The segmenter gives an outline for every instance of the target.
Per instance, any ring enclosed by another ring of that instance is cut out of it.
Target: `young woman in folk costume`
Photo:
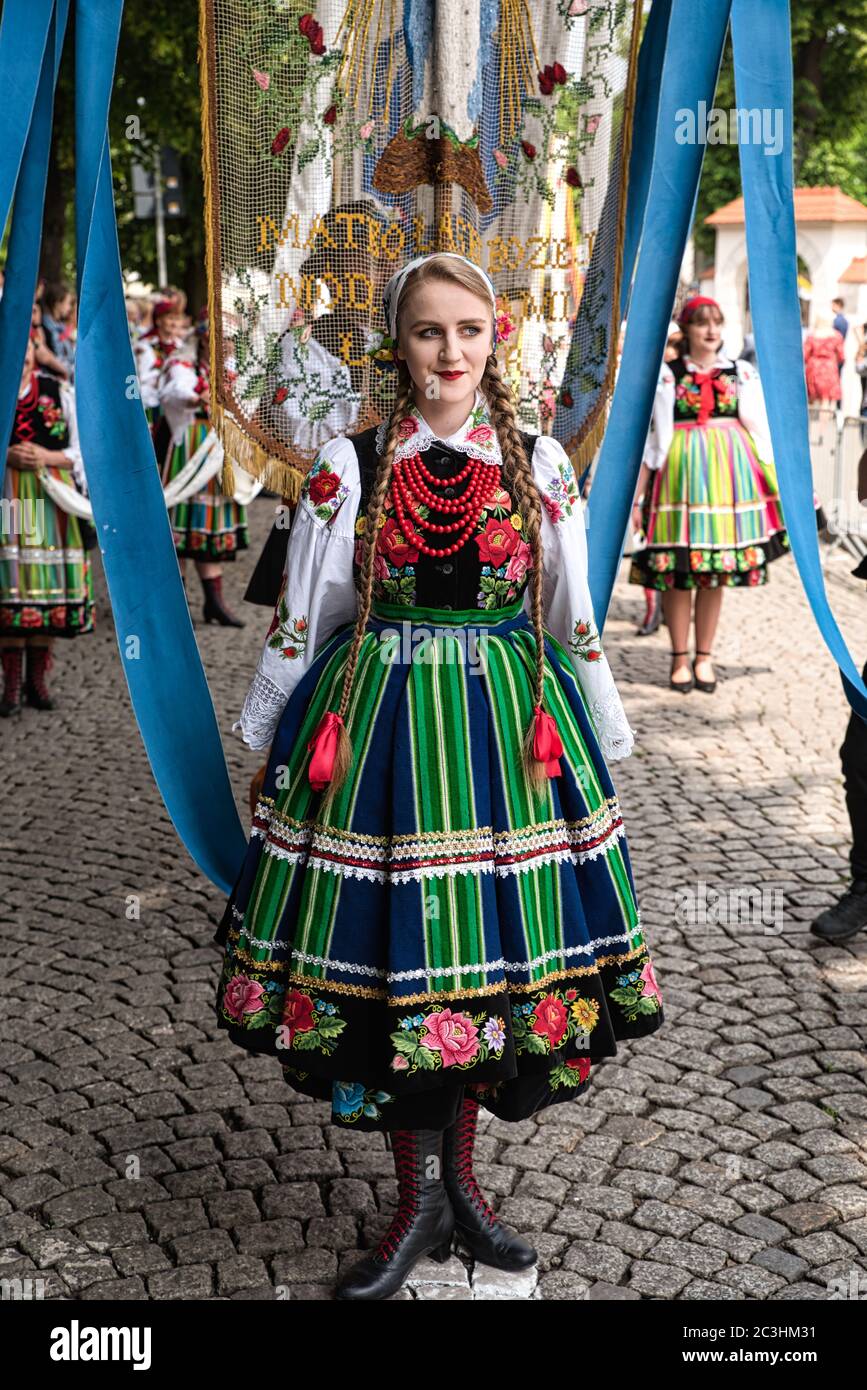
[[[220,492],[220,476],[216,473],[198,493],[170,508],[170,516],[177,553],[181,558],[182,573],[186,558],[193,558],[205,593],[203,620],[242,628],[245,624],[226,607],[222,594],[221,565],[234,561],[238,552],[248,547],[246,507]],[[210,430],[208,331],[207,314],[203,310],[196,326],[197,344],[192,353],[183,345],[168,357],[161,372],[158,385],[159,400],[169,426],[171,441],[162,470],[163,487],[177,477],[205,440]]]
[[[536,1261],[526,1239],[496,1220],[472,1173],[477,1107],[513,1122],[585,1092],[591,1062],[616,1054],[616,1041],[652,1033],[662,1024],[661,999],[642,932],[620,809],[605,761],[629,754],[633,737],[596,630],[588,586],[584,516],[570,459],[553,437],[523,434],[496,361],[497,303],[488,275],[462,256],[448,252],[412,260],[386,287],[384,308],[398,376],[393,413],[379,426],[323,445],[303,483],[287,550],[284,586],[238,725],[251,748],[268,748],[248,851],[214,940],[226,948],[217,999],[218,1020],[239,1047],[277,1055],[292,1088],[331,1103],[333,1124],[389,1133],[398,1176],[400,1208],[379,1246],[340,1280],[337,1297],[375,1299],[394,1293],[423,1253],[447,1259],[452,1233],[482,1262],[513,1271]]]
[[[78,518],[62,510],[47,494],[37,474],[43,468],[56,480],[83,491],[86,486],[78,441],[73,393],[65,384],[36,370],[36,343],[31,336],[27,346],[12,431],[7,451],[0,530],[0,650],[4,679],[0,711],[3,716],[21,712],[22,692],[28,704],[44,711],[55,707],[46,685],[46,673],[52,665],[52,642],[55,637],[73,637],[94,630],[92,571]],[[26,652],[26,684],[23,666]]]
[[[150,429],[158,462],[162,466],[170,441],[170,431],[161,406],[159,391],[159,382],[167,360],[183,341],[190,323],[172,299],[162,299],[155,303],[151,312],[152,326],[137,339],[133,348],[141,400]]]
[[[629,582],[662,590],[663,611],[671,645],[671,687],[685,693],[694,687],[711,694],[716,686],[711,657],[725,586],[760,586],[768,581],[768,565],[790,549],[781,506],[763,395],[756,369],[745,361],[729,359],[722,351],[722,313],[715,299],[697,295],[685,302],[677,321],[686,333],[676,358],[661,368],[653,409],[650,431],[637,491],[646,548],[633,553]],[[695,658],[689,670],[687,646],[694,590]]]

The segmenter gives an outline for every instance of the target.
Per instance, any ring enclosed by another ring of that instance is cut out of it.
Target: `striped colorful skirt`
[[[684,422],[675,422],[673,439],[665,463],[651,474],[652,483],[646,490],[642,521],[647,547],[633,554],[628,581],[660,590],[726,586],[757,586],[767,583],[769,563],[790,551],[790,545],[783,518],[775,467],[760,457],[751,436],[739,419],[713,418],[703,427]]]
[[[218,472],[199,492],[170,509],[170,518],[176,550],[179,556],[210,562],[234,561],[237,552],[248,547],[246,507],[223,495],[220,490],[220,476]],[[168,448],[162,472],[162,483],[165,488],[181,471],[208,435],[211,426],[207,420],[196,420],[186,428],[181,438]]]
[[[355,755],[346,782],[327,807],[309,785],[307,743],[325,711],[337,708],[354,625],[345,625],[325,644],[287,702],[273,742],[246,857],[214,939],[225,948],[217,995],[217,1021],[240,1047],[277,1056],[290,1086],[331,1103],[333,1123],[368,1129],[447,1127],[455,1118],[465,1087],[496,1116],[513,1121],[586,1091],[591,1063],[616,1054],[616,1042],[655,1032],[662,1023],[661,998],[641,927],[620,807],[569,657],[558,641],[546,633],[545,699],[564,744],[561,775],[535,791],[522,769],[521,746],[534,701],[535,640],[530,620],[518,601],[496,612],[377,605],[362,641],[346,722]]]
[[[79,520],[60,509],[46,494],[35,472],[8,467],[5,474],[0,531],[0,636],[46,636],[73,637],[93,629],[95,616],[91,560],[83,546]],[[71,469],[52,468],[52,475],[70,487],[75,486]]]

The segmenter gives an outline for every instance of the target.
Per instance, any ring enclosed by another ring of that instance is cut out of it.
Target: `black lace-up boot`
[[[442,1178],[442,1132],[429,1130],[390,1131],[399,1189],[399,1207],[391,1225],[376,1249],[353,1266],[341,1280],[335,1291],[335,1298],[375,1300],[388,1298],[401,1287],[415,1265],[427,1254],[441,1264],[450,1257],[454,1215]]]
[[[480,1189],[473,1171],[473,1158],[479,1103],[465,1092],[461,1109],[455,1122],[443,1135],[444,1182],[455,1213],[455,1241],[465,1246],[471,1255],[480,1262],[507,1271],[517,1271],[527,1268],[536,1262],[538,1254],[531,1244],[511,1227],[499,1221]]]
[[[21,712],[21,695],[23,672],[24,649],[20,646],[5,646],[0,653],[4,678],[4,689],[0,707],[0,716],[4,717]]]
[[[238,627],[245,627],[245,622],[229,610],[225,603],[222,593],[222,575],[211,578],[200,578],[205,594],[205,600],[203,608],[203,621],[208,624],[215,621],[220,625]]]

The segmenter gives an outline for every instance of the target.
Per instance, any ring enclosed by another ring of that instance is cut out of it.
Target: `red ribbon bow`
[[[332,777],[339,735],[339,727],[345,723],[340,715],[330,711],[325,713],[307,745],[308,750],[313,752],[308,771],[309,780],[313,790],[318,792],[324,790]]]
[[[712,412],[714,403],[714,394],[724,394],[727,389],[727,382],[719,380],[720,367],[707,372],[694,372],[693,379],[700,389],[700,406],[696,424],[704,426]]]
[[[534,707],[536,719],[533,747],[534,757],[545,764],[545,772],[548,777],[560,776],[562,771],[558,758],[563,754],[563,745],[554,718],[538,705]]]

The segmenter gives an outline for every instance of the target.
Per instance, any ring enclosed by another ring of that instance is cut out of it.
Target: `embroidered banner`
[[[381,289],[400,264],[434,250],[457,250],[488,270],[499,295],[502,367],[517,397],[522,428],[556,435],[579,469],[593,456],[604,427],[615,371],[628,166],[642,6],[634,0],[470,0],[325,0],[306,10],[303,0],[201,0],[201,64],[212,362],[212,417],[227,457],[293,500],[318,447],[327,439],[377,424],[390,412],[395,378],[388,350],[375,354],[382,333]]]

